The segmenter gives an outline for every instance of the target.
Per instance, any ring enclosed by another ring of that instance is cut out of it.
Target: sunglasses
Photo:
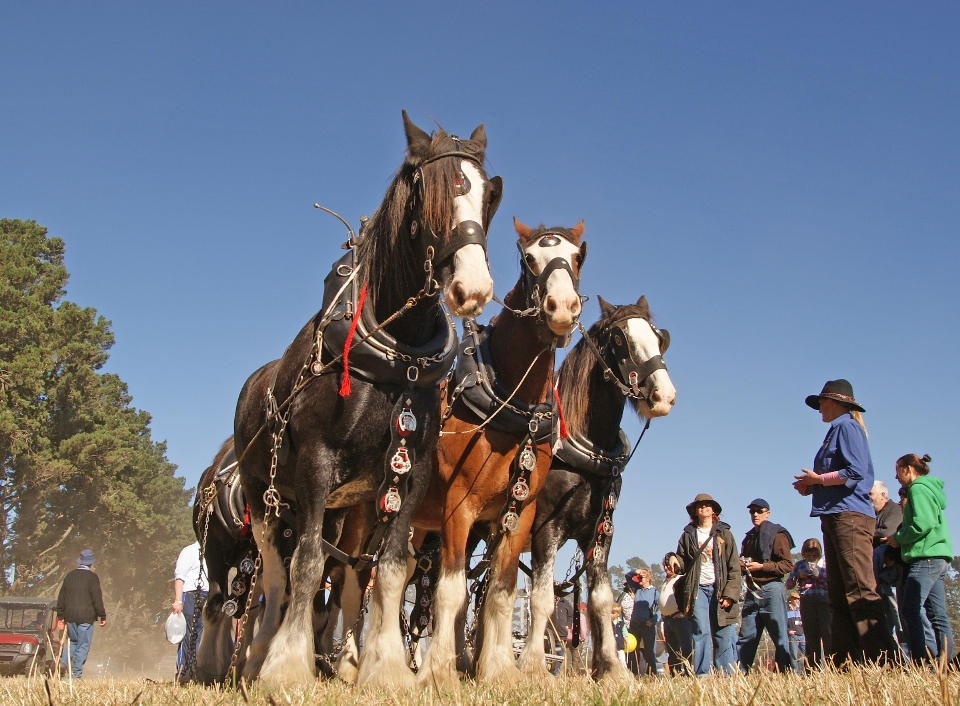
[[[752,515],[760,514],[764,514],[770,511],[767,509],[756,509],[752,508],[747,511]]]

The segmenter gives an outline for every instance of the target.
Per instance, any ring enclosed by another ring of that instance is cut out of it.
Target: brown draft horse
[[[442,408],[447,415],[436,451],[436,468],[427,494],[413,519],[418,535],[430,530],[441,530],[441,569],[434,596],[434,633],[417,680],[424,686],[443,687],[457,683],[456,625],[466,606],[465,552],[471,527],[480,522],[498,531],[503,523],[508,527],[493,540],[485,592],[478,619],[475,671],[477,680],[515,682],[521,675],[515,664],[512,643],[512,622],[519,556],[534,520],[536,495],[545,481],[552,457],[552,436],[536,443],[535,463],[526,478],[527,492],[506,514],[516,476],[516,466],[521,464],[523,433],[498,430],[496,415],[481,429],[482,418],[460,396],[450,402],[461,382],[462,361],[458,361],[458,375],[448,381]],[[505,299],[505,307],[484,332],[488,345],[482,347],[489,367],[479,373],[488,376],[492,367],[504,391],[517,391],[509,400],[511,408],[527,404],[553,407],[553,370],[555,345],[566,343],[582,308],[577,285],[586,250],[582,221],[572,228],[530,228],[515,220],[523,262],[521,278]],[[477,342],[465,337],[461,347],[461,358]],[[539,299],[538,316],[531,316],[529,307]],[[550,411],[550,425],[555,424],[555,414]]]

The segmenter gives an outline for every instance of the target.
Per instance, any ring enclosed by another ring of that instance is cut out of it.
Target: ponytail
[[[864,422],[861,414],[858,410],[854,409],[850,409],[850,414],[853,419],[860,425],[864,432],[865,436],[869,436]]]

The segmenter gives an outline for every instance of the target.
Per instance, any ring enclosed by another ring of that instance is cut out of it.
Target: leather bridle
[[[642,394],[641,386],[645,380],[658,370],[667,370],[663,355],[670,345],[670,335],[666,329],[660,329],[646,319],[642,319],[649,325],[659,341],[659,349],[660,353],[643,362],[635,362],[629,343],[629,339],[621,322],[628,319],[622,319],[608,324],[599,331],[599,348],[591,339],[582,325],[578,323],[583,337],[603,368],[605,378],[615,384],[625,396],[646,402],[649,400]]]
[[[486,254],[487,246],[487,229],[499,205],[502,195],[502,180],[498,175],[488,180],[493,186],[491,199],[485,206],[484,225],[471,220],[459,222],[451,233],[450,237],[446,243],[426,221],[423,215],[425,180],[422,168],[428,164],[446,158],[457,158],[459,175],[456,181],[457,197],[465,195],[470,191],[472,185],[460,167],[461,161],[467,159],[481,167],[476,156],[458,150],[432,156],[420,163],[414,174],[410,208],[412,215],[410,223],[410,235],[412,240],[416,240],[427,270],[443,262],[461,248],[468,244],[479,244]],[[454,136],[455,141],[459,148],[459,140]]]

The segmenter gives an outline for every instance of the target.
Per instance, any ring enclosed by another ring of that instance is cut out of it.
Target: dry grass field
[[[71,688],[66,680],[28,679],[24,677],[0,679],[0,703],[36,706],[151,705],[172,704],[185,706],[306,705],[355,706],[401,704],[475,706],[498,706],[502,704],[564,706],[640,704],[699,705],[712,706],[770,704],[789,706],[832,704],[882,706],[908,704],[960,706],[960,672],[857,668],[845,673],[828,671],[804,677],[795,675],[781,676],[768,672],[728,678],[646,678],[629,687],[606,688],[583,678],[563,677],[509,687],[480,686],[465,681],[458,690],[440,694],[429,691],[401,692],[359,689],[334,681],[319,682],[307,688],[271,690],[256,684],[244,690],[179,686],[142,679],[96,679],[74,682]]]

